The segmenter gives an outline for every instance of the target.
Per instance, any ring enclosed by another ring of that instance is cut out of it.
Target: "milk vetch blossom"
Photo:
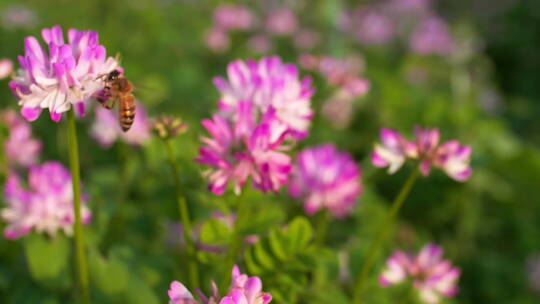
[[[177,281],[172,282],[168,291],[170,302],[170,304],[255,304],[267,304],[271,302],[272,296],[268,293],[262,291],[262,280],[258,277],[250,277],[246,274],[242,274],[239,269],[235,264],[232,271],[232,281],[228,292],[224,297],[220,298],[217,288],[214,283],[212,286],[212,294],[209,298],[205,296],[199,291],[197,293],[200,301],[194,299],[194,298],[190,291],[181,283]]]
[[[22,116],[31,121],[37,119],[43,109],[48,109],[52,120],[59,121],[63,112],[69,111],[73,105],[79,114],[83,116],[85,109],[85,102],[103,88],[103,81],[100,76],[118,68],[118,63],[114,58],[106,56],[106,48],[99,44],[98,33],[93,31],[81,31],[74,29],[69,29],[67,33],[67,44],[64,39],[64,35],[60,26],[42,29],[42,36],[47,46],[47,50],[43,49],[38,40],[32,36],[26,38],[24,43],[25,55],[18,57],[21,68],[10,83],[11,90],[19,100]]]
[[[339,217],[343,217],[349,214],[362,192],[362,188],[360,182],[360,170],[354,160],[348,153],[337,150],[331,143],[319,146],[305,149],[297,154],[292,176],[289,186],[289,191],[293,197],[301,197],[304,201],[304,206],[307,213],[312,214],[321,209],[328,209],[332,215]]]
[[[137,114],[131,127],[127,132],[122,131],[121,127],[120,127],[117,113],[100,106],[95,109],[95,120],[91,128],[91,135],[102,147],[106,148],[111,146],[117,139],[121,139],[131,145],[137,146],[142,144],[150,137],[151,125],[148,118],[146,110],[141,103],[137,102],[136,107]]]
[[[32,137],[32,132],[30,124],[25,121],[12,110],[6,110],[0,113],[0,120],[8,129],[8,136],[4,142],[4,152],[8,163],[8,167],[12,167],[15,165],[26,167],[36,164],[42,148],[42,142],[39,140]]]
[[[283,141],[288,133],[287,128],[277,117],[276,110],[270,106],[261,118],[257,120],[253,110],[254,105],[247,101],[237,103],[236,119],[226,118],[217,114],[213,115],[212,119],[206,119],[201,122],[211,136],[202,139],[205,146],[201,147],[196,161],[212,167],[204,173],[209,180],[209,189],[216,194],[223,194],[229,182],[233,184],[235,193],[239,193],[249,177],[254,187],[264,192],[269,191],[276,191],[287,182],[289,172],[291,168],[291,159],[284,151]]]
[[[386,268],[380,276],[379,281],[382,286],[386,286],[400,283],[407,279],[412,280],[413,286],[418,292],[420,299],[427,304],[434,304],[439,303],[442,297],[451,297],[458,293],[457,281],[461,273],[460,269],[455,267],[447,260],[442,259],[443,249],[435,244],[426,244],[417,255],[409,254],[397,250],[386,262]]]
[[[32,229],[40,233],[45,233],[53,237],[57,234],[59,230],[68,235],[73,233],[74,212],[73,205],[73,193],[70,172],[59,163],[52,161],[40,165],[32,166],[29,170],[28,175],[27,188],[24,187],[20,177],[13,172],[8,176],[4,190],[7,207],[1,210],[1,217],[8,224],[4,231],[4,236],[8,239],[16,239],[29,233]],[[81,211],[82,223],[89,223],[92,214],[84,204]]]
[[[252,110],[261,117],[271,106],[275,111],[276,118],[290,129],[290,134],[297,138],[304,137],[307,133],[313,113],[310,104],[314,90],[311,86],[311,79],[306,77],[300,80],[298,68],[293,64],[283,63],[278,56],[263,58],[259,61],[251,60],[237,60],[229,64],[227,70],[228,78],[217,77],[213,80],[221,95],[219,103],[220,109],[227,113],[236,110],[239,102],[248,102],[252,104]]]
[[[469,165],[472,150],[470,146],[462,145],[458,140],[450,140],[440,144],[440,133],[438,129],[425,129],[417,126],[415,129],[415,138],[412,142],[407,140],[398,132],[391,129],[381,129],[381,138],[382,144],[376,144],[372,156],[372,162],[374,166],[381,167],[387,167],[390,174],[394,173],[402,166],[406,159],[415,159],[419,161],[420,172],[425,176],[429,175],[432,166],[439,168],[446,172],[448,176],[458,181],[464,181],[468,179],[472,173],[472,169]]]

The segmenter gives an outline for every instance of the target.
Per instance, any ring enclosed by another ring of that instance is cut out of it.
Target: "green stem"
[[[84,246],[84,234],[81,221],[80,180],[80,174],[79,159],[77,135],[73,108],[67,113],[68,127],[68,137],[69,153],[71,174],[72,178],[73,196],[75,219],[74,227],[75,239],[76,259],[77,269],[81,291],[81,303],[87,304],[90,303],[89,290],[88,268],[87,267]]]
[[[316,216],[316,229],[315,244],[319,245],[323,245],[325,241],[328,229],[330,219],[330,215],[328,211],[326,210],[321,210]]]
[[[188,258],[189,278],[192,289],[199,287],[199,277],[197,259],[197,250],[192,237],[192,230],[188,207],[185,196],[182,193],[182,188],[179,176],[179,168],[171,141],[166,139],[164,141],[169,159],[173,176],[174,183],[177,195],[177,201],[181,220],[183,228],[183,234],[187,247]]]
[[[238,254],[242,248],[243,243],[242,232],[242,226],[244,223],[246,214],[249,214],[247,207],[246,202],[244,202],[243,195],[239,195],[237,202],[236,216],[232,238],[232,239],[225,257],[225,262],[223,271],[224,275],[223,286],[226,286],[230,284],[230,275],[232,268],[236,262],[236,258]]]
[[[395,218],[404,202],[411,190],[420,172],[418,168],[415,168],[411,173],[392,204],[390,211],[384,220],[374,241],[368,251],[368,255],[359,275],[356,284],[354,303],[362,303],[361,297],[365,288],[367,276],[376,259],[378,253],[386,239],[388,233],[393,224]]]

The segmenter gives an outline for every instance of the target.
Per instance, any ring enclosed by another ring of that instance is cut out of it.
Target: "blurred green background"
[[[410,135],[415,124],[440,128],[443,140],[455,138],[473,147],[473,177],[465,183],[454,182],[437,170],[417,184],[402,210],[399,222],[380,262],[395,248],[415,250],[431,240],[443,245],[446,257],[462,268],[459,296],[447,303],[538,303],[540,294],[540,135],[540,0],[493,1],[433,1],[430,8],[448,22],[456,47],[449,55],[425,55],[411,52],[403,38],[376,45],[364,44],[339,29],[340,12],[360,5],[371,6],[374,2],[329,0],[227,2],[244,4],[260,19],[272,5],[291,7],[297,14],[298,22],[309,27],[320,35],[321,43],[305,51],[295,46],[293,36],[269,37],[273,47],[261,54],[247,42],[259,29],[232,32],[229,50],[215,53],[206,46],[205,37],[212,25],[213,11],[222,1],[175,0],[18,1],[1,0],[0,57],[14,59],[23,53],[23,37],[30,35],[39,36],[41,28],[59,24],[62,28],[95,29],[110,55],[121,54],[126,74],[137,87],[136,95],[154,117],[162,113],[176,113],[189,123],[190,131],[175,141],[182,166],[182,180],[189,189],[188,200],[198,222],[208,218],[212,210],[224,210],[235,204],[233,194],[217,198],[207,192],[200,172],[202,167],[194,162],[202,130],[199,120],[214,113],[219,95],[212,83],[213,76],[225,75],[227,63],[236,58],[258,58],[265,54],[276,54],[295,64],[302,53],[338,56],[361,56],[365,65],[363,75],[372,83],[368,95],[354,100],[351,123],[344,127],[337,127],[319,111],[335,90],[319,75],[302,69],[302,75],[313,75],[317,92],[312,100],[317,113],[310,135],[300,147],[331,141],[353,154],[362,166],[365,192],[352,217],[332,223],[323,264],[298,291],[297,303],[345,303],[355,275],[382,217],[410,170],[406,167],[393,177],[370,165],[369,155],[381,127],[391,127]],[[154,138],[140,148],[117,142],[111,149],[100,148],[87,131],[94,117],[88,115],[79,123],[82,176],[85,192],[89,193],[94,219],[88,230],[91,245],[90,256],[93,296],[96,303],[165,303],[168,284],[174,279],[186,281],[179,246],[169,228],[177,219],[172,184],[161,143]],[[0,240],[0,303],[71,303],[73,294],[71,268],[62,264],[70,245],[64,236],[52,241],[33,235],[18,241]],[[292,201],[284,195],[265,195],[249,191],[244,198],[253,202],[254,224],[250,232],[262,233],[290,218]],[[43,115],[33,126],[34,136],[44,141],[43,160],[59,160],[68,165],[63,123],[56,125]],[[369,303],[397,303],[394,291],[377,287],[375,272],[369,294]],[[0,96],[3,108],[16,108],[16,101],[9,91],[6,80],[1,80]],[[209,282],[216,273],[209,256],[203,272],[203,282]],[[28,14],[28,21],[19,23],[21,10]]]

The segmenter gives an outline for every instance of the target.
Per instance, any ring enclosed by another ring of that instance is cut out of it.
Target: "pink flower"
[[[395,130],[383,128],[380,132],[380,134],[382,145],[376,144],[374,151],[372,154],[372,162],[375,167],[388,167],[388,173],[391,174],[395,173],[404,163],[406,159],[412,151],[416,151],[414,144],[406,140]]]
[[[240,273],[238,266],[234,265],[232,273],[232,281],[230,291],[226,296],[222,298],[219,304],[266,304],[271,302],[272,296],[268,293],[262,291],[262,281],[257,277],[249,277],[248,275]]]
[[[250,60],[246,61],[236,60],[228,65],[228,80],[218,76],[214,80],[215,85],[221,93],[220,108],[226,113],[234,112],[240,102],[245,101],[251,103],[258,117],[264,114],[270,107],[274,108],[278,120],[283,123],[291,130],[290,134],[297,138],[306,137],[313,113],[310,106],[310,99],[315,91],[311,86],[311,79],[307,78],[300,80],[296,65],[283,63],[278,56],[265,57],[258,61]]]
[[[13,69],[13,62],[9,59],[0,59],[0,79],[3,79],[7,77],[12,73]]]
[[[317,71],[325,77],[328,83],[339,88],[338,94],[342,96],[338,98],[347,98],[351,100],[357,97],[365,95],[368,91],[370,86],[370,82],[359,75],[363,69],[364,64],[362,58],[357,56],[352,56],[345,58],[339,58],[328,56],[321,56],[321,57],[305,54],[300,57],[301,65],[305,68]]]
[[[447,25],[445,21],[438,17],[429,17],[422,21],[410,37],[410,48],[415,52],[419,54],[432,54],[447,55],[454,49],[454,42]]]
[[[262,54],[266,53],[270,50],[272,46],[270,38],[265,34],[259,34],[251,37],[248,42],[249,47],[255,51],[256,52]]]
[[[313,30],[306,28],[304,28],[299,30],[297,34],[295,35],[294,40],[295,46],[300,49],[307,50],[311,49],[320,44],[321,38],[319,33]]]
[[[287,8],[281,8],[275,10],[271,12],[267,18],[266,23],[266,30],[270,33],[280,35],[292,35],[297,31],[298,27],[298,22],[296,17],[293,11]]]
[[[393,21],[390,17],[375,9],[361,9],[356,16],[358,22],[358,26],[356,34],[358,39],[363,43],[368,44],[383,44],[388,42],[395,37],[395,26]]]
[[[287,182],[289,172],[291,168],[289,156],[281,151],[284,150],[283,141],[288,132],[286,127],[277,118],[276,111],[271,106],[257,124],[253,111],[253,104],[246,101],[237,103],[236,119],[228,119],[216,114],[212,119],[206,119],[201,122],[210,134],[211,138],[202,138],[206,145],[199,150],[199,155],[195,160],[211,167],[206,173],[210,183],[208,188],[215,194],[223,194],[228,183],[232,182],[235,193],[239,193],[246,181],[250,176],[254,187],[264,192],[269,191],[276,191]]]
[[[38,232],[47,234],[54,237],[59,229],[71,236],[74,219],[72,187],[70,173],[59,162],[47,162],[43,164],[31,167],[28,174],[28,189],[23,188],[19,177],[14,173],[9,174],[5,187],[5,198],[8,206],[2,210],[1,217],[9,224],[4,231],[4,236],[8,239],[16,239],[27,234],[33,229]],[[91,212],[83,204],[81,212],[83,223],[88,224],[91,218]]]
[[[209,49],[215,52],[220,53],[225,51],[229,49],[230,45],[230,39],[228,33],[224,30],[220,28],[214,27],[207,32],[206,38],[206,44]]]
[[[429,175],[432,166],[439,168],[446,172],[452,179],[459,181],[464,181],[468,179],[472,173],[469,163],[472,150],[470,146],[463,146],[456,140],[451,140],[439,145],[440,135],[438,129],[423,129],[417,126],[415,130],[416,139],[413,141],[408,141],[401,136],[397,131],[389,129],[381,129],[381,137],[383,145],[376,144],[372,157],[372,162],[375,167],[389,167],[389,173],[393,174],[401,167],[407,158],[418,159],[421,173],[425,176]]]
[[[345,152],[338,151],[331,143],[306,149],[298,153],[292,179],[288,189],[293,197],[302,197],[305,203],[304,207],[308,214],[313,214],[317,211],[324,208],[328,209],[335,217],[343,217],[348,215],[362,192],[360,181],[360,170],[351,156]]]
[[[443,169],[449,176],[458,181],[464,181],[468,179],[472,173],[472,170],[469,166],[469,161],[472,150],[470,146],[463,146],[456,140],[451,140],[443,144],[438,148],[436,156],[434,160],[435,165]]]
[[[450,262],[442,259],[443,248],[433,244],[428,244],[422,248],[418,255],[408,255],[400,251],[396,251],[387,261],[387,268],[384,270],[379,279],[381,285],[386,286],[399,283],[410,277],[413,282],[413,286],[418,292],[421,299],[424,303],[431,304],[439,303],[441,297],[451,297],[458,293],[457,281],[460,275],[460,269],[452,266]]]
[[[9,83],[13,92],[19,99],[19,103],[22,107],[21,112],[22,116],[31,121],[37,119],[44,108],[48,108],[52,120],[59,121],[63,112],[69,111],[74,104],[80,115],[84,114],[85,102],[103,88],[104,82],[98,77],[119,67],[115,59],[111,57],[107,58],[105,48],[99,44],[98,33],[91,31],[80,31],[73,29],[68,30],[68,43],[65,43],[62,30],[59,26],[55,26],[50,29],[42,29],[43,40],[48,44],[48,53],[44,51],[35,37],[26,37],[25,42],[25,56],[18,56],[21,67],[15,79]]]
[[[42,142],[32,137],[31,126],[19,117],[17,115],[13,110],[6,110],[0,114],[0,120],[8,126],[9,130],[9,134],[4,143],[5,154],[10,166],[15,165],[26,167],[36,164],[42,148]]]
[[[2,12],[0,18],[2,26],[7,29],[15,29],[20,28],[29,29],[35,26],[38,20],[36,12],[27,6],[17,4],[13,4],[2,8]]]
[[[91,128],[91,134],[102,147],[106,148],[111,146],[117,139],[121,139],[131,145],[137,146],[143,144],[150,136],[150,125],[146,111],[143,105],[139,102],[136,103],[136,115],[132,127],[127,132],[123,132],[119,126],[118,115],[117,113],[102,107],[97,107],[95,111],[95,120]]]
[[[170,304],[195,304],[199,302],[195,301],[192,295],[186,287],[181,283],[177,281],[173,281],[170,285],[170,289],[168,291],[169,298],[170,300]]]
[[[238,5],[231,5],[225,4],[219,6],[214,13],[214,25],[219,28],[226,31],[231,30],[247,30],[252,26],[254,22],[254,18],[251,12],[245,7]]]
[[[271,302],[272,296],[268,293],[262,291],[262,281],[257,277],[249,277],[248,275],[240,273],[238,266],[234,265],[232,272],[232,281],[229,292],[224,297],[220,299],[216,285],[212,283],[212,295],[208,298],[198,290],[197,294],[201,301],[196,301],[184,285],[177,281],[173,281],[170,286],[168,293],[171,304],[198,304],[202,303],[207,304],[267,304]]]

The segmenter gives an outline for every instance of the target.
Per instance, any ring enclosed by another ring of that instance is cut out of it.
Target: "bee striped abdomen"
[[[121,96],[120,100],[119,111],[119,119],[121,128],[124,132],[128,131],[131,127],[134,121],[135,115],[135,100],[133,94],[128,94]]]

